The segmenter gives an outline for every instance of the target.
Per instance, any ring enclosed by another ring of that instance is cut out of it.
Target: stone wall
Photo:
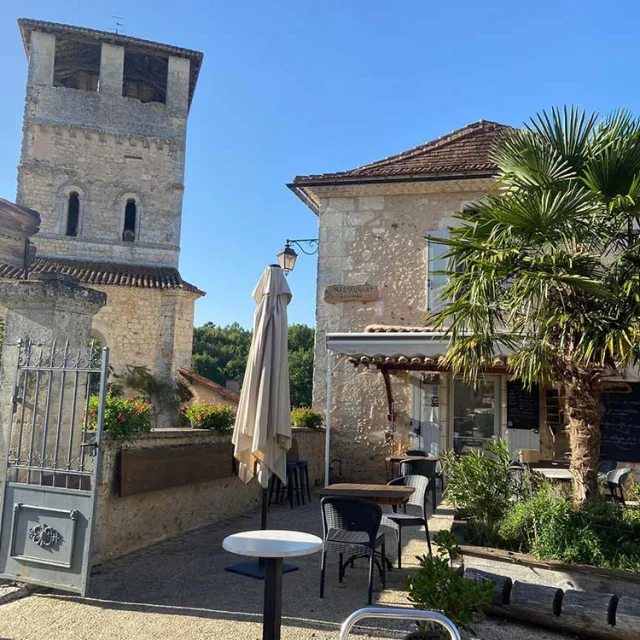
[[[486,180],[462,180],[436,183],[411,183],[400,186],[366,185],[343,187],[316,187],[320,195],[318,280],[317,285],[317,323],[314,377],[314,407],[325,410],[327,356],[325,346],[326,333],[362,331],[369,324],[418,325],[423,324],[426,308],[427,260],[425,235],[432,230],[445,229],[452,223],[451,216],[465,205],[482,197],[492,183]],[[357,370],[348,362],[338,362],[334,367],[332,405],[332,458],[342,459],[344,476],[356,480],[384,480],[384,458],[394,445],[386,441],[385,433],[389,428],[386,396],[382,375],[375,370]],[[324,289],[331,284],[365,284],[377,285],[379,298],[371,302],[325,303]],[[407,433],[410,414],[410,389],[405,372],[391,377],[396,405],[396,441]],[[392,195],[384,194],[384,188],[397,190]]]
[[[117,457],[121,448],[167,447],[191,444],[206,444],[229,440],[228,436],[219,436],[209,431],[185,429],[170,429],[151,432],[128,442],[105,440],[103,451],[102,473],[98,488],[97,518],[93,546],[93,564],[99,564],[195,529],[229,519],[258,508],[260,504],[261,493],[259,484],[254,481],[245,486],[234,474],[227,478],[144,493],[123,498],[118,495]],[[324,433],[307,430],[296,430],[301,455],[308,456],[311,484],[321,481],[318,470],[322,468],[323,443]]]
[[[292,436],[297,440],[299,459],[308,461],[309,477],[311,486],[324,486],[324,463],[325,441],[325,431],[306,428],[297,428],[292,428]]]
[[[190,368],[191,361],[194,303],[196,296],[189,292],[177,290],[158,290],[130,287],[92,285],[91,288],[107,293],[107,304],[93,319],[94,335],[104,340],[111,350],[110,361],[116,372],[121,371],[128,365],[149,367],[152,374],[165,380],[172,380],[178,367]]]
[[[19,168],[18,187],[18,202],[39,211],[42,219],[41,230],[34,240],[40,255],[177,266],[180,240],[181,210],[183,193],[184,147],[178,143],[105,132],[86,128],[29,122],[25,123],[23,155]],[[66,237],[68,196],[73,191],[79,194],[80,216],[78,237]],[[122,236],[126,201],[132,197],[136,203],[137,230],[135,242],[122,242]],[[72,89],[48,87],[53,91],[83,93]],[[165,105],[140,105],[161,107]]]

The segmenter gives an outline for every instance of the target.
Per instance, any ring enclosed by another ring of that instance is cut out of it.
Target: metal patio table
[[[300,556],[313,554],[322,548],[322,540],[317,536],[300,532],[283,530],[258,530],[234,534],[225,538],[223,542],[223,548],[231,553],[264,559],[265,584],[264,591],[263,630],[263,640],[281,640],[282,573],[283,558]]]

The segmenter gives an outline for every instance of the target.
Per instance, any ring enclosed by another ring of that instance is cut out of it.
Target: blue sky
[[[4,0],[0,30],[0,64],[4,72],[0,107],[0,196],[14,200],[27,64],[15,20],[22,16],[109,30],[114,26],[113,14],[125,16],[123,33],[204,51],[205,58],[190,116],[180,267],[184,277],[209,293],[196,304],[196,325],[205,322],[251,324],[254,306],[250,294],[265,265],[273,262],[285,239],[317,236],[317,218],[284,186],[296,174],[319,173],[351,168],[398,152],[483,118],[517,126],[538,110],[571,102],[602,113],[623,105],[640,115],[638,31],[640,4],[624,0],[608,4],[589,0],[520,2],[506,1],[436,3],[425,0],[271,0],[190,0],[179,4],[169,0],[93,2],[70,0]],[[314,324],[316,258],[301,256],[289,279],[294,295],[290,308],[290,321]]]

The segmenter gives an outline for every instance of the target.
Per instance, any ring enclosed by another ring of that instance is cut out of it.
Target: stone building
[[[238,392],[223,386],[191,370],[180,368],[178,370],[179,376],[178,380],[181,387],[181,395],[184,402],[190,404],[201,403],[225,405],[236,409],[238,408],[240,396]]]
[[[496,169],[490,158],[490,150],[507,126],[482,120],[403,153],[349,171],[296,177],[290,187],[318,217],[319,239],[314,386],[314,406],[325,409],[328,365],[327,334],[350,334],[344,340],[366,341],[377,357],[358,352],[365,347],[354,346],[349,356],[336,360],[331,377],[332,399],[332,457],[341,460],[344,475],[362,480],[381,478],[385,456],[395,449],[409,445],[434,452],[463,445],[472,434],[479,443],[501,435],[509,438],[513,449],[540,447],[538,430],[511,429],[506,408],[509,380],[503,360],[497,361],[480,389],[474,389],[438,367],[438,357],[446,351],[446,344],[436,344],[418,359],[405,354],[409,341],[431,340],[423,322],[427,311],[437,310],[443,277],[433,272],[443,269],[442,247],[426,240],[427,234],[446,236],[455,212],[471,206],[492,188]],[[480,426],[479,432],[470,421],[472,417]]]
[[[77,277],[80,282],[107,294],[107,305],[94,317],[93,333],[111,348],[111,363],[117,371],[127,365],[146,366],[159,378],[171,380],[179,367],[190,368],[195,299],[205,294],[182,279],[178,269],[184,183],[187,120],[203,56],[200,52],[113,33],[28,19],[18,21],[29,63],[24,116],[22,149],[18,171],[17,202],[40,212],[42,220],[39,234],[34,238],[38,255],[32,266],[33,272],[55,271]],[[20,277],[20,270],[6,265],[0,267],[0,277]]]
[[[482,120],[418,147],[350,171],[297,177],[289,187],[318,216],[319,238],[314,385],[314,406],[325,410],[327,390],[331,390],[331,459],[341,460],[342,475],[356,480],[383,479],[385,456],[411,447],[433,454],[449,449],[462,452],[481,447],[498,438],[506,438],[513,458],[524,448],[543,459],[563,459],[569,448],[563,415],[562,388],[560,384],[528,390],[508,373],[508,353],[497,343],[494,361],[486,367],[484,378],[476,385],[467,384],[439,365],[448,347],[447,336],[424,325],[425,315],[442,307],[441,291],[446,281],[446,249],[426,237],[447,237],[457,211],[470,209],[494,187],[497,167],[491,161],[491,149],[509,127]],[[625,378],[608,378],[603,387],[602,454],[622,467],[640,467],[640,376],[631,370]]]

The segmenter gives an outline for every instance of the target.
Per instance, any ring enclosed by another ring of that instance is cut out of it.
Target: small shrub
[[[211,429],[221,434],[229,434],[233,429],[235,418],[235,412],[233,408],[226,405],[203,403],[195,403],[185,408],[184,414],[193,428],[204,429]]]
[[[586,504],[581,509],[574,506],[565,498],[554,493],[547,487],[537,492],[531,499],[513,505],[501,522],[499,529],[501,545],[507,548],[532,554],[542,559],[550,559],[565,562],[631,570],[637,571],[640,567],[640,513],[633,509],[626,509],[615,503],[594,499]]]
[[[291,412],[291,421],[292,425],[314,429],[318,429],[322,426],[324,419],[322,413],[312,408],[306,407],[299,407],[293,409]]]
[[[514,478],[510,470],[511,461],[507,443],[501,440],[489,445],[486,451],[478,450],[461,457],[457,456],[450,450],[443,455],[443,468],[447,481],[445,496],[461,516],[468,518],[473,541],[479,544],[493,544],[497,538],[497,527],[511,504],[511,500],[516,491]]]
[[[405,583],[409,599],[417,609],[422,609],[439,611],[448,617],[458,626],[468,631],[473,631],[471,625],[482,619],[484,606],[490,602],[494,587],[492,583],[469,580],[451,566],[452,555],[459,551],[454,537],[448,532],[440,532],[434,537],[434,541],[439,547],[434,557],[424,556],[419,558],[420,568],[417,573],[408,577]],[[421,622],[420,631],[443,631],[439,625],[430,626]]]
[[[105,397],[104,426],[105,432],[119,439],[128,439],[133,437],[137,434],[150,432],[152,424],[152,405],[143,399],[134,397],[121,398],[115,389],[109,389]],[[90,397],[87,421],[88,429],[96,430],[97,425],[99,402],[99,397],[95,395]]]

